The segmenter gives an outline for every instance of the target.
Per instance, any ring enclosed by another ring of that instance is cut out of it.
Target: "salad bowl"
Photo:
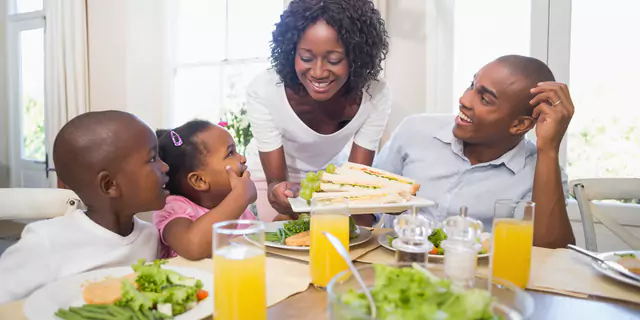
[[[359,267],[358,271],[371,291],[377,307],[378,319],[458,319],[481,320],[517,320],[530,318],[534,310],[534,301],[530,294],[506,281],[494,278],[490,280],[483,275],[476,274],[474,283],[468,288],[460,288],[452,286],[441,270],[427,269],[417,264],[375,264]],[[327,286],[329,315],[331,320],[371,320],[368,309],[369,304],[354,276],[347,270],[335,276]]]

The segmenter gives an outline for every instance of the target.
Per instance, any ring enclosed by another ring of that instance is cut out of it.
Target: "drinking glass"
[[[347,265],[329,241],[323,234],[324,231],[332,234],[340,240],[343,246],[349,250],[349,218],[348,199],[344,198],[332,198],[330,199],[312,199],[310,217],[310,270],[312,282],[318,288],[324,289],[332,278],[337,274],[347,269]]]
[[[266,257],[264,245],[264,234],[265,226],[263,222],[248,220],[233,220],[213,224],[214,295],[214,314],[216,320],[255,319],[267,319],[266,296]]]
[[[492,235],[493,242],[491,250],[492,251],[491,264],[492,276],[506,280],[522,288],[526,288],[529,279],[531,264],[531,255],[533,243],[534,215],[535,204],[530,201],[508,200],[499,200],[495,202]]]

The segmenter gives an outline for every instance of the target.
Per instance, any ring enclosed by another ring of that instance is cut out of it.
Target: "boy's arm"
[[[51,271],[49,258],[50,254],[47,241],[30,227],[28,225],[23,232],[20,240],[5,251],[0,258],[0,304],[6,303],[15,300],[24,299],[35,290],[52,281],[56,280]]]

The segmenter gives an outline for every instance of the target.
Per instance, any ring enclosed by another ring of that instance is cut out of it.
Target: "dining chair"
[[[618,212],[632,214],[634,220],[640,220],[640,205],[636,204],[622,204],[615,206],[606,206],[601,203],[594,203],[594,201],[605,200],[617,200],[640,199],[640,178],[594,178],[590,179],[582,179],[574,180],[569,183],[571,193],[576,199],[580,212],[585,239],[585,246],[587,250],[597,252],[597,242],[594,221],[594,217],[616,236],[634,250],[640,250],[640,239],[612,217],[611,213]]]
[[[0,188],[0,220],[35,220],[53,218],[84,207],[79,198],[73,191],[67,189],[45,188]]]

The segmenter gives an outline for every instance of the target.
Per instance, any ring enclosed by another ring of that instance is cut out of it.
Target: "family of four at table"
[[[294,217],[288,199],[297,196],[301,179],[308,172],[349,161],[380,168],[417,180],[422,186],[417,195],[438,203],[424,212],[436,221],[457,213],[461,206],[469,207],[469,215],[487,222],[491,221],[495,199],[523,199],[535,201],[534,246],[559,247],[575,242],[566,211],[566,178],[559,165],[559,148],[575,108],[566,85],[555,82],[553,74],[541,60],[509,54],[489,63],[470,78],[471,83],[459,99],[459,116],[446,119],[420,115],[409,116],[399,125],[386,145],[377,153],[392,107],[392,89],[380,78],[381,64],[388,52],[387,31],[378,11],[369,0],[292,0],[273,31],[271,69],[258,76],[247,88],[247,112],[255,138],[247,148],[246,161],[251,174],[245,174],[245,158],[235,152],[235,145],[228,132],[205,121],[192,122],[192,126],[163,133],[158,140],[149,127],[134,116],[116,111],[86,113],[69,121],[57,135],[52,153],[59,178],[79,195],[87,210],[28,225],[19,243],[8,249],[0,258],[0,303],[23,298],[35,289],[60,278],[107,266],[134,264],[140,258],[151,260],[158,256],[158,239],[171,239],[170,250],[182,249],[184,257],[196,260],[211,254],[211,221],[231,213],[255,218],[245,207],[257,197],[258,218],[264,221]],[[133,217],[137,213],[152,210],[171,211],[167,194],[176,187],[172,194],[207,198],[214,194],[219,204],[189,206],[171,221],[163,212],[155,212],[156,228]],[[386,227],[392,224],[393,216],[356,215],[356,223],[371,226],[382,218]],[[531,143],[524,135],[534,129],[538,140]],[[191,138],[202,130],[202,141]],[[222,177],[224,162],[227,176]],[[188,192],[179,193],[184,185]]]
[[[471,217],[490,222],[497,199],[532,200],[535,204],[534,245],[546,247],[563,247],[575,241],[566,210],[567,179],[559,164],[560,144],[575,109],[566,85],[556,82],[549,67],[538,59],[514,55],[503,56],[487,64],[470,77],[470,83],[459,99],[459,114],[448,119],[421,114],[406,117],[395,130],[389,141],[377,152],[389,115],[393,111],[392,89],[379,76],[388,50],[387,33],[382,19],[369,1],[348,1],[350,6],[360,6],[359,15],[350,17],[344,13],[354,11],[344,8],[329,12],[308,4],[314,1],[294,1],[283,14],[273,33],[272,56],[273,68],[260,75],[249,85],[247,93],[247,111],[254,137],[247,148],[247,163],[258,192],[257,205],[258,217],[265,222],[293,215],[288,199],[297,196],[301,181],[307,172],[320,170],[330,163],[338,165],[347,161],[373,166],[417,180],[421,185],[418,196],[435,201],[437,206],[423,209],[432,219],[439,220],[458,213],[461,206],[467,206]],[[382,218],[386,227],[392,226],[393,215],[357,215],[357,224],[371,226]],[[535,130],[536,142],[526,139],[525,134]],[[411,74],[406,74],[406,81],[411,81]]]

